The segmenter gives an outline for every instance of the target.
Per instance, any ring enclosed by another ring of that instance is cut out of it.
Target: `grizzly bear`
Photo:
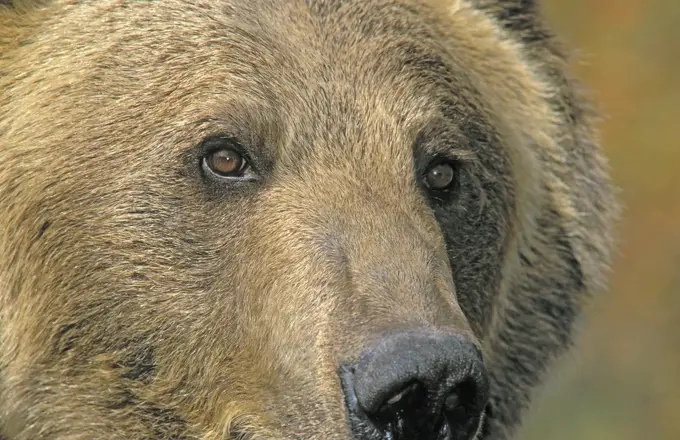
[[[506,440],[513,437],[536,388],[574,339],[574,328],[590,294],[605,286],[616,203],[593,125],[595,116],[578,82],[569,74],[567,53],[545,25],[534,2],[525,0],[4,0],[0,6],[0,437],[5,440],[165,439],[182,440]]]

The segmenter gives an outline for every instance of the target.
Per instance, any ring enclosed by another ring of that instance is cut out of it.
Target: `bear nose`
[[[468,440],[474,438],[478,430],[489,395],[489,382],[480,351],[470,340],[458,334],[423,331],[408,331],[384,337],[373,347],[363,352],[358,363],[353,365],[341,364],[340,372],[352,433],[357,440]]]

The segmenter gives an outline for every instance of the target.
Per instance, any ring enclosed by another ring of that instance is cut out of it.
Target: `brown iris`
[[[205,160],[208,167],[211,171],[219,176],[226,177],[238,177],[242,175],[247,166],[247,163],[243,155],[232,149],[220,149],[214,151],[206,156]]]

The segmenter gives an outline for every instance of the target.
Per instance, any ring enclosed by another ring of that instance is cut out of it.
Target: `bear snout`
[[[410,330],[383,337],[378,343],[362,352],[358,363],[341,365],[340,374],[348,412],[350,428],[356,440],[392,440],[407,439],[440,440],[468,440],[474,438],[479,429],[489,396],[489,384],[486,369],[480,352],[471,340],[456,333],[445,333],[426,330]]]

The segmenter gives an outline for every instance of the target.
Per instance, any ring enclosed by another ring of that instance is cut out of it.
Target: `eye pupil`
[[[240,154],[233,150],[227,149],[221,149],[210,154],[207,159],[208,165],[212,171],[221,176],[238,176],[244,167],[245,161],[243,157]]]
[[[426,183],[429,188],[435,190],[443,190],[451,186],[454,181],[455,175],[454,165],[447,163],[440,163],[430,168],[426,175]]]

